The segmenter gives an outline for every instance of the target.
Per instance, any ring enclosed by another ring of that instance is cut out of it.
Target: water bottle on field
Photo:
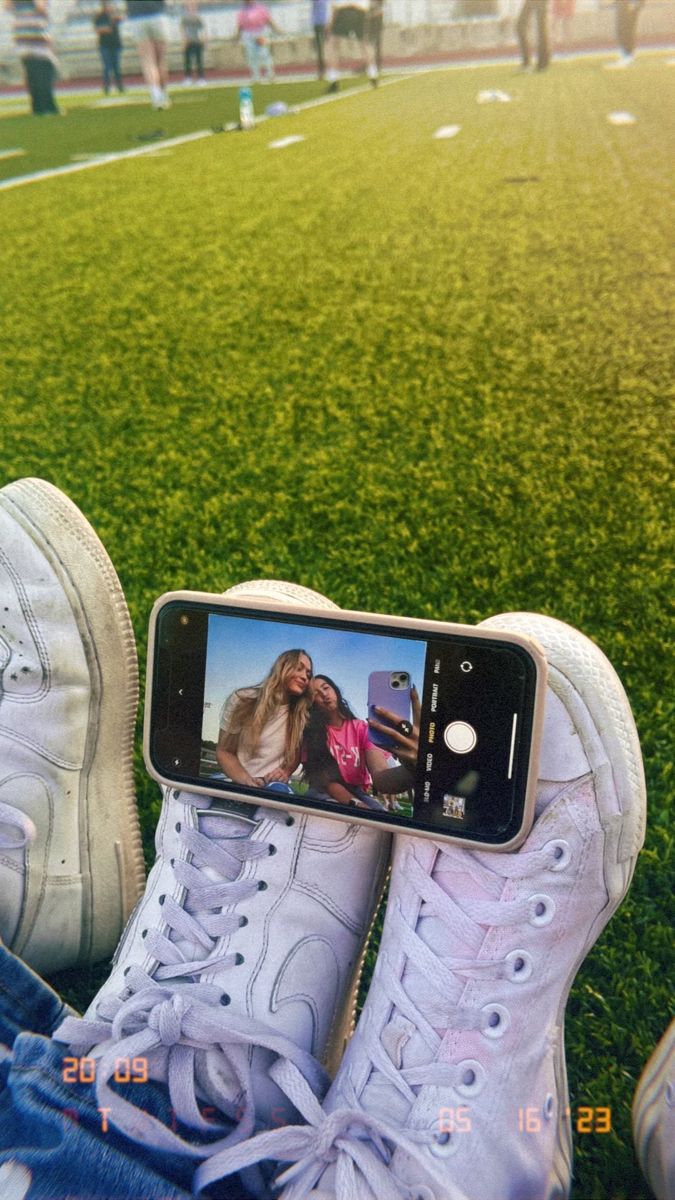
[[[239,88],[239,124],[241,129],[248,129],[253,128],[255,121],[252,92],[249,86]]]

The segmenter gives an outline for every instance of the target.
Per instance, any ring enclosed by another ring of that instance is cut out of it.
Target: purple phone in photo
[[[384,708],[396,714],[400,720],[411,721],[411,680],[408,672],[399,670],[371,672],[368,679],[368,717],[386,723],[375,710],[376,707]],[[391,750],[395,744],[395,740],[371,727],[370,738],[374,744],[385,750]]]

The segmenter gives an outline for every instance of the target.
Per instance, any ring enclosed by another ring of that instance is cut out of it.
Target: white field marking
[[[448,139],[457,135],[461,131],[461,126],[457,125],[446,125],[438,128],[433,134],[433,138],[438,139]]]
[[[173,148],[160,143],[153,146],[148,146],[147,155],[150,157],[163,157],[165,158],[172,157],[174,152]]]
[[[108,152],[93,152],[89,153],[80,153],[71,155],[71,162],[84,162],[97,161],[105,158]]]
[[[280,149],[296,143],[303,142],[305,139],[304,135],[290,135],[268,143],[268,148],[273,149]]]
[[[5,190],[44,179],[51,178],[93,168],[131,158],[149,155],[155,153],[159,150],[203,139],[212,136],[212,130],[205,130],[167,140],[127,151],[115,152],[81,162],[75,162],[61,167],[48,169],[32,173],[28,175],[8,179],[0,182],[0,191]]]
[[[79,153],[71,156],[71,162],[76,163],[83,163],[105,161],[108,156],[108,152]],[[157,156],[167,157],[172,155],[173,149],[161,146],[148,146],[147,151],[148,154],[154,153]]]
[[[634,115],[626,111],[609,112],[607,119],[609,123],[619,126],[635,124],[637,119]]]
[[[144,104],[150,106],[149,96],[141,94],[125,94],[124,95],[100,98],[90,103],[82,106],[93,109],[103,109],[131,105],[139,105]]]
[[[505,92],[498,89],[488,89],[479,92],[477,98],[477,103],[482,104],[492,102],[499,102],[504,103],[512,101],[512,96]]]
[[[21,148],[10,148],[6,149],[0,149],[0,161],[25,155],[27,151]]]

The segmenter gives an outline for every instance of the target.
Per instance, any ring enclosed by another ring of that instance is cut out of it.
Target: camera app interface
[[[498,831],[509,826],[518,779],[518,752],[523,736],[523,705],[528,665],[527,653],[476,639],[423,639],[355,628],[325,627],[293,620],[184,609],[169,621],[174,634],[159,640],[171,645],[171,701],[155,741],[167,772],[216,786],[256,789],[282,799],[285,794],[321,808],[364,809],[404,825],[413,816],[417,824],[450,832],[481,829]],[[193,739],[184,736],[192,711]]]

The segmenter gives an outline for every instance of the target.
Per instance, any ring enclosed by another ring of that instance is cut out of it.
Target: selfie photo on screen
[[[422,642],[334,630],[324,630],[211,615],[208,630],[200,777],[331,802],[343,806],[411,815],[415,777],[420,704],[416,688],[410,681],[424,678],[426,645]]]

